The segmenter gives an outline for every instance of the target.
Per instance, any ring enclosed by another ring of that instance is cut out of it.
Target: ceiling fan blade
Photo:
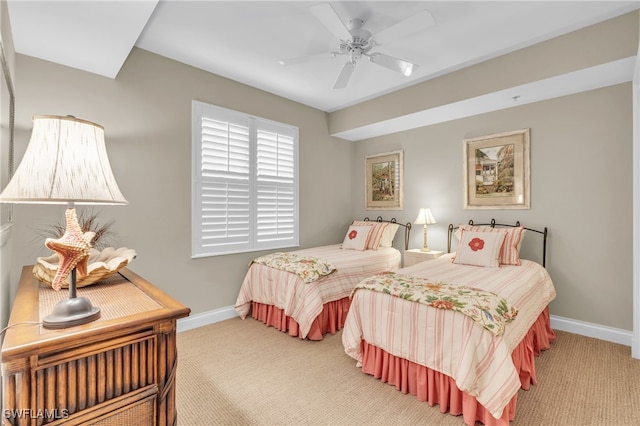
[[[384,30],[381,31],[374,37],[377,43],[380,44],[402,38],[416,32],[427,28],[435,24],[435,20],[429,11],[426,9],[409,17]]]
[[[278,62],[281,65],[285,66],[294,65],[326,59],[332,57],[332,55],[329,51],[324,53],[322,53],[305,56],[293,58],[280,59]]]
[[[377,64],[387,68],[401,73],[406,76],[409,76],[417,69],[418,65],[381,53],[374,53],[369,55],[368,56],[370,61]]]
[[[344,65],[334,85],[333,89],[341,89],[346,87],[354,71],[355,67],[355,62],[348,61]]]
[[[328,4],[319,4],[310,8],[311,11],[330,32],[337,38],[341,40],[350,40],[352,37],[348,29],[339,17],[333,8]]]

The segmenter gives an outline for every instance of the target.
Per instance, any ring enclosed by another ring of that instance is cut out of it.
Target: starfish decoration
[[[77,268],[77,272],[82,276],[87,276],[88,263],[91,245],[90,243],[95,233],[93,232],[83,232],[78,222],[75,208],[68,208],[65,213],[66,221],[66,228],[64,233],[60,239],[46,238],[45,246],[56,252],[59,258],[59,266],[51,286],[56,290],[60,290],[62,284],[66,279],[74,268]]]

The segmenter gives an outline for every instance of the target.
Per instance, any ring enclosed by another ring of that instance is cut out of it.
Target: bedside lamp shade
[[[12,203],[59,204],[73,203],[80,204],[128,204],[119,189],[111,169],[106,150],[104,136],[104,128],[97,124],[67,116],[33,116],[34,125],[30,141],[24,156],[13,177],[0,196],[0,201]]]
[[[86,276],[91,241],[95,233],[83,231],[78,222],[74,204],[128,204],[119,189],[111,169],[106,150],[103,127],[94,123],[68,116],[33,116],[34,125],[30,141],[20,164],[7,186],[0,195],[0,202],[6,203],[67,204],[66,217],[66,228],[63,235],[57,239],[47,238],[45,246],[58,253],[59,263],[52,285],[54,289],[59,290],[62,282],[70,275],[69,297],[56,305],[51,313],[42,320],[46,328],[59,329],[87,323],[100,317],[100,310],[92,305],[88,299],[76,295],[76,272]]]
[[[418,215],[414,223],[416,224],[420,224],[424,225],[424,239],[423,244],[422,251],[430,251],[427,242],[427,224],[433,224],[437,223],[431,212],[430,208],[420,208]]]

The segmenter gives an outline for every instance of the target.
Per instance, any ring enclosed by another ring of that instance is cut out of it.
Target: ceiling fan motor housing
[[[357,60],[364,54],[368,53],[375,45],[373,41],[372,34],[368,31],[362,28],[364,21],[360,19],[352,19],[347,26],[352,37],[351,40],[341,40],[340,49],[340,53],[345,54],[349,54],[351,60]]]

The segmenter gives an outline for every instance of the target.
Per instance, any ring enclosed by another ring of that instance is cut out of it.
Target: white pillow
[[[500,250],[506,236],[506,232],[482,232],[470,231],[463,229],[460,242],[457,248],[455,257],[452,263],[489,267],[498,267]]]
[[[342,244],[342,249],[348,249],[364,251],[366,247],[369,235],[373,228],[372,226],[355,226],[351,225],[353,226],[349,226],[347,233]]]
[[[385,228],[381,239],[378,247],[392,247],[394,238],[397,231],[400,225],[396,223],[388,223],[387,227]]]

